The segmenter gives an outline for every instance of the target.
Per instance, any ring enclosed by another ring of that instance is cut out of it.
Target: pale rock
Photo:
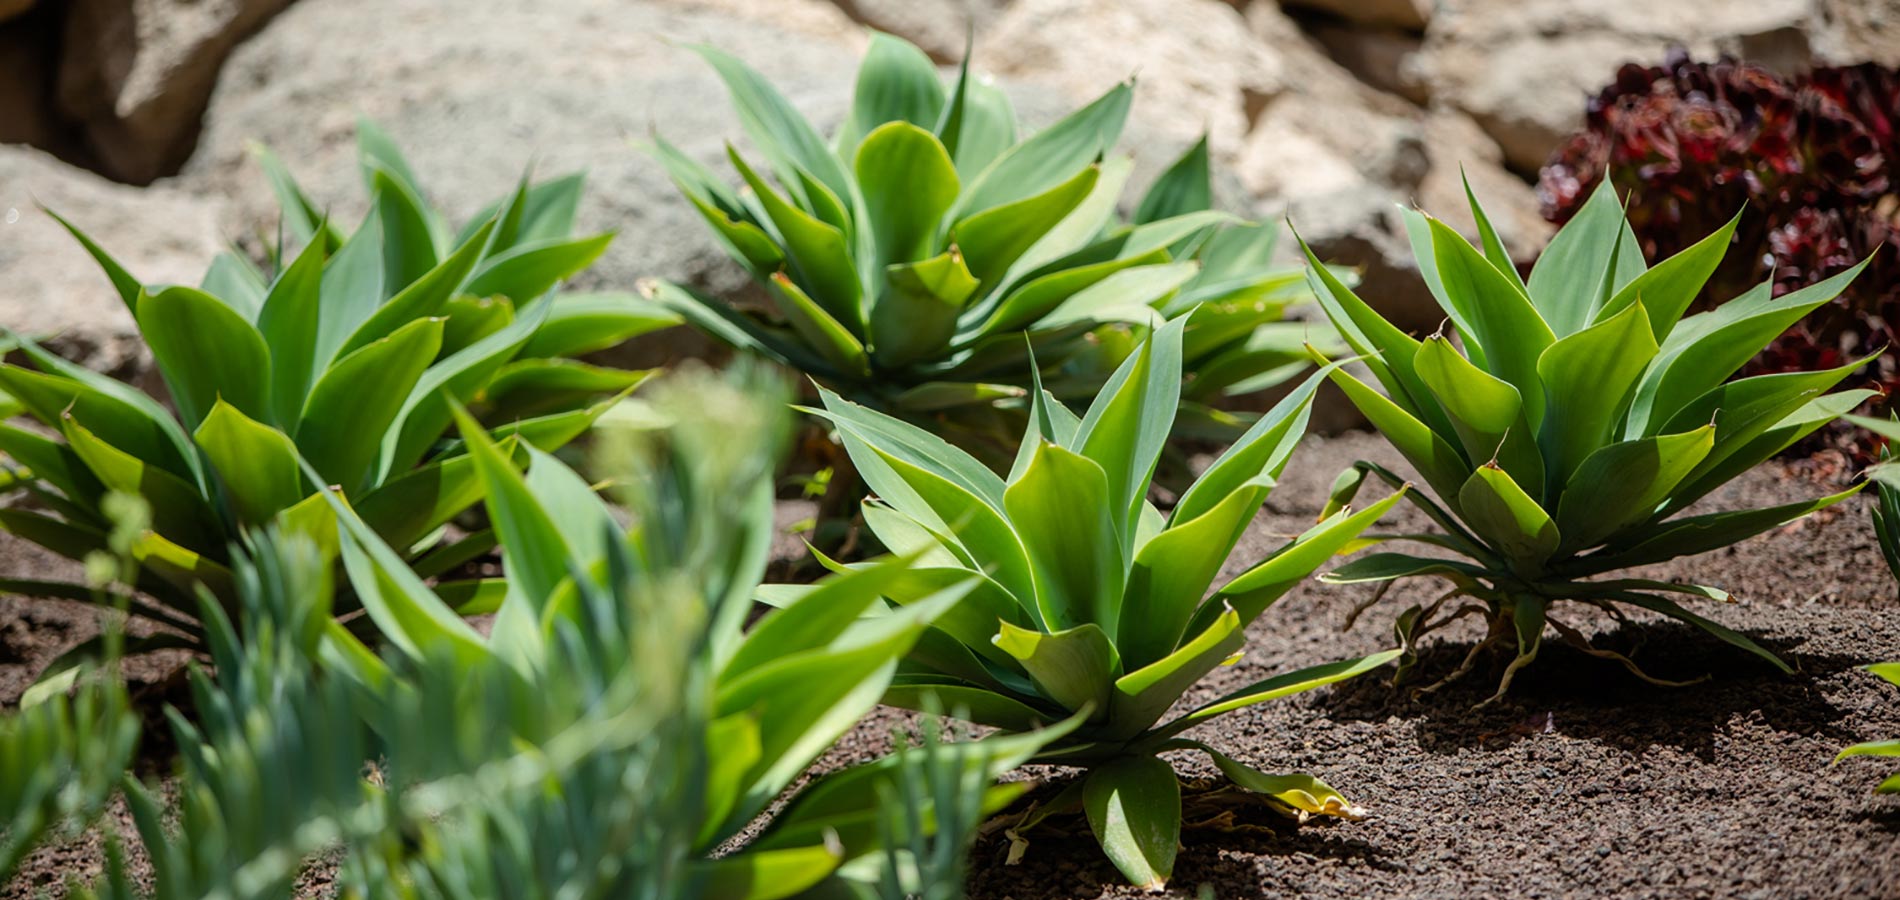
[[[1393,28],[1417,32],[1424,30],[1430,18],[1434,4],[1433,0],[1279,0],[1281,6],[1326,14],[1357,25],[1379,28]],[[1258,4],[1265,0],[1253,0]]]
[[[1502,168],[1502,150],[1474,121],[1453,109],[1434,110],[1424,121],[1424,140],[1433,151],[1430,168],[1418,189],[1415,203],[1469,238],[1477,239],[1476,221],[1470,212],[1464,188],[1467,179],[1496,231],[1515,261],[1527,262],[1536,258],[1555,228],[1543,218],[1534,187]]]
[[[57,101],[61,115],[80,130],[88,157],[99,170],[118,180],[143,184],[177,169],[193,149],[205,105],[228,53],[291,0],[69,0],[58,73]]]
[[[1271,97],[1288,89],[1290,75],[1283,58],[1254,40],[1240,14],[1220,0],[1123,0],[1111,4],[1088,0],[1015,0],[976,44],[975,61],[980,68],[1015,81],[1062,92],[1071,102],[1086,102],[1132,76],[1137,78],[1130,130],[1180,142],[1208,132],[1215,156],[1229,160],[1237,154],[1249,129],[1248,97]]]
[[[962,59],[971,29],[983,34],[1007,4],[1007,0],[833,0],[845,14],[869,27],[905,38],[918,46],[939,63],[955,63]]]
[[[0,145],[0,282],[8,286],[0,295],[0,325],[44,341],[50,349],[92,369],[125,376],[140,371],[146,355],[130,314],[97,262],[41,206],[68,218],[146,284],[196,284],[223,244],[216,202],[163,186],[140,189],[114,183],[61,162],[38,150]]]
[[[1402,97],[1413,103],[1423,105],[1430,100],[1430,87],[1422,70],[1422,39],[1419,35],[1401,30],[1323,22],[1312,25],[1308,30],[1333,61],[1373,88]]]
[[[1582,4],[1569,0],[1442,0],[1427,30],[1422,66],[1435,96],[1470,114],[1501,147],[1507,164],[1521,172],[1534,172],[1566,135],[1580,127],[1584,100],[1602,88],[1623,63],[1655,64],[1674,43],[1701,57],[1725,51],[1743,53],[1785,69],[1807,63],[1810,34],[1823,26],[1817,0],[1706,0],[1676,3],[1649,0],[1606,0]]]

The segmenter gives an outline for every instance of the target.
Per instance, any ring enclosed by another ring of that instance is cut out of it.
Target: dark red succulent
[[[1834,366],[1893,344],[1900,317],[1900,71],[1873,65],[1819,68],[1792,79],[1730,58],[1699,64],[1678,48],[1659,66],[1624,65],[1610,85],[1588,102],[1585,127],[1559,148],[1542,171],[1538,188],[1547,219],[1566,222],[1606,175],[1627,195],[1631,225],[1651,259],[1673,254],[1723,225],[1736,209],[1744,209],[1730,252],[1698,300],[1704,306],[1726,301],[1769,279],[1777,296],[1832,276],[1873,254],[1875,260],[1844,295],[1792,329],[1750,364],[1750,375]],[[1888,351],[1868,367],[1867,376],[1891,395],[1900,382],[1894,354]],[[1869,461],[1871,448],[1856,445],[1851,434],[1823,436]]]

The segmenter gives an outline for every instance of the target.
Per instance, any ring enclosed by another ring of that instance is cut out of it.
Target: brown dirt
[[[1645,618],[1632,632],[1588,616],[1570,616],[1603,644],[1628,651],[1641,639],[1640,661],[1662,677],[1713,676],[1708,683],[1685,689],[1652,688],[1610,663],[1552,644],[1518,680],[1506,702],[1473,712],[1495,683],[1502,662],[1421,701],[1371,675],[1351,684],[1233,713],[1192,734],[1253,765],[1316,773],[1372,811],[1367,821],[1293,825],[1230,793],[1199,800],[1168,895],[1194,898],[1204,884],[1219,898],[1401,896],[1900,897],[1900,800],[1871,796],[1871,786],[1892,767],[1863,759],[1828,765],[1841,745],[1900,734],[1900,693],[1854,666],[1900,655],[1895,585],[1873,543],[1864,501],[1857,497],[1830,512],[1720,552],[1652,568],[1644,576],[1704,581],[1733,591],[1737,603],[1703,610],[1784,655],[1799,671],[1788,677],[1697,631]],[[1432,583],[1404,584],[1349,632],[1339,626],[1366,589],[1303,585],[1255,622],[1248,657],[1199,686],[1186,702],[1198,702],[1280,670],[1383,649],[1395,612],[1432,595]],[[1052,821],[1034,833],[1024,862],[1006,868],[1000,839],[978,846],[970,894],[975,900],[1134,897],[1099,853],[1081,822]],[[1258,524],[1234,555],[1230,576],[1311,522],[1334,475],[1356,457],[1398,463],[1377,437],[1350,434],[1303,445]],[[0,699],[13,697],[31,670],[90,628],[91,610],[0,597]],[[1845,474],[1813,463],[1762,467],[1705,502],[1712,509],[1786,502],[1838,487]],[[21,897],[97,866],[99,841],[92,835],[40,854],[0,897]],[[886,753],[895,713],[883,713],[854,730],[820,764],[826,769]],[[1468,623],[1428,640],[1421,676],[1428,681],[1450,670],[1480,633]],[[0,540],[3,571],[46,562]],[[1177,755],[1176,765],[1191,778],[1214,774],[1199,756]],[[1024,774],[1058,782],[1069,774],[1048,769]],[[1421,526],[1403,507],[1394,529]]]

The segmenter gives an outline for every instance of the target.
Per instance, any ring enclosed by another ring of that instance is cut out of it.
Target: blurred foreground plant
[[[812,780],[744,847],[729,843],[875,702],[929,613],[961,595],[954,589],[906,614],[861,621],[851,596],[905,570],[901,561],[821,586],[813,598],[741,630],[768,532],[754,520],[783,431],[782,384],[758,380],[676,378],[655,396],[651,419],[620,431],[615,480],[635,515],[630,529],[591,515],[564,533],[548,517],[598,503],[573,473],[539,452],[525,480],[474,426],[467,433],[494,483],[490,510],[507,535],[510,575],[529,582],[559,566],[564,584],[533,641],[502,639],[515,616],[499,613],[490,643],[464,628],[338,499],[347,569],[377,613],[402,619],[382,659],[368,653],[332,619],[331,567],[320,547],[296,533],[256,534],[232,567],[241,615],[231,617],[206,593],[203,610],[217,676],[192,672],[198,722],[171,715],[181,754],[175,816],[167,815],[157,791],[127,777],[123,785],[152,874],[142,885],[114,839],[97,897],[287,899],[313,860],[334,859],[341,897],[540,898],[957,897],[964,853],[976,823],[1027,786],[991,784],[1065,729],[947,745],[927,727],[922,745]],[[572,536],[591,543],[570,553],[551,543]]]
[[[969,585],[957,606],[935,617],[885,695],[885,702],[915,709],[960,709],[969,720],[1013,733],[1028,733],[1074,716],[1083,724],[1038,753],[1034,761],[1083,767],[1088,771],[1044,812],[1081,807],[1104,850],[1132,883],[1158,888],[1172,873],[1182,816],[1177,775],[1158,754],[1180,749],[1205,752],[1226,777],[1292,815],[1359,815],[1358,808],[1310,774],[1268,775],[1181,734],[1219,715],[1358,675],[1395,659],[1397,651],[1280,674],[1168,719],[1179,699],[1214,669],[1240,658],[1247,625],[1397,503],[1398,493],[1358,513],[1338,511],[1209,595],[1209,588],[1264,502],[1303,433],[1319,376],[1296,389],[1209,467],[1166,516],[1148,501],[1150,481],[1177,411],[1186,320],[1178,318],[1155,331],[1116,371],[1080,420],[1047,393],[1038,390],[1014,466],[1006,479],[927,432],[824,391],[824,409],[877,499],[865,505],[865,521],[887,547],[918,564],[898,574],[882,590],[906,611],[928,603],[949,585]],[[809,605],[818,590],[780,587],[773,599]],[[826,560],[848,578],[887,569],[889,561],[842,566]]]
[[[1442,685],[1469,672],[1489,647],[1515,648],[1492,701],[1503,697],[1516,673],[1535,658],[1547,626],[1586,653],[1618,661],[1640,677],[1661,684],[1621,653],[1594,646],[1574,627],[1551,615],[1562,600],[1588,604],[1621,620],[1621,607],[1643,608],[1696,626],[1789,672],[1787,664],[1745,636],[1682,608],[1664,593],[1726,602],[1728,595],[1717,588],[1628,577],[1587,579],[1729,546],[1847,498],[1861,486],[1808,502],[1676,517],[1701,498],[1874,395],[1865,389],[1826,393],[1863,363],[1725,381],[1766,343],[1846,288],[1865,264],[1778,299],[1766,283],[1705,313],[1683,316],[1728,247],[1733,222],[1652,268],[1647,265],[1607,183],[1553,239],[1527,280],[1520,278],[1474,197],[1471,206],[1483,241],[1481,251],[1440,221],[1412,211],[1406,215],[1421,268],[1452,329],[1420,341],[1402,333],[1315,263],[1309,272],[1324,308],[1385,393],[1336,368],[1330,377],[1416,470],[1431,490],[1407,495],[1443,532],[1399,536],[1451,552],[1451,557],[1382,552],[1360,558],[1323,577],[1331,583],[1382,582],[1418,575],[1444,577],[1453,587],[1428,606],[1402,613],[1397,631],[1409,652],[1426,633],[1471,614],[1487,622],[1487,635]],[[1332,504],[1349,500],[1369,474],[1396,485],[1398,477],[1375,463],[1361,462],[1340,476]],[[1458,597],[1474,601],[1443,613]],[[1401,677],[1417,658],[1408,652]]]
[[[237,609],[227,549],[248,529],[274,524],[333,546],[331,512],[317,488],[334,485],[378,536],[428,575],[444,572],[493,545],[486,533],[444,547],[442,525],[481,497],[474,465],[458,445],[443,442],[455,402],[469,404],[513,453],[526,444],[550,451],[578,435],[648,373],[598,368],[568,358],[670,323],[673,317],[632,296],[551,295],[553,287],[597,258],[611,236],[570,237],[579,176],[519,187],[451,239],[441,216],[424,205],[410,168],[382,133],[366,123],[360,133],[362,172],[372,192],[371,209],[358,230],[345,234],[323,218],[266,151],[259,154],[284,200],[284,225],[304,249],[268,276],[236,252],[220,255],[199,287],[144,285],[75,227],[68,226],[104,268],[152,351],[176,414],[152,396],[49,354],[26,336],[13,336],[26,365],[0,365],[0,386],[43,430],[0,424],[0,451],[7,455],[5,491],[31,502],[0,510],[0,528],[76,560],[106,548],[109,524],[103,498],[118,490],[149,502],[151,522],[132,545],[137,593],[123,598],[134,613],[172,627],[128,648],[205,647],[194,592],[201,583],[232,613]],[[10,592],[88,600],[94,592],[82,585],[10,578],[1,585]]]

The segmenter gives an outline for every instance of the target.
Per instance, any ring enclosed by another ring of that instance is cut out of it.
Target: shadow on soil
[[[1664,744],[1712,762],[1716,738],[1726,732],[1733,715],[1755,713],[1777,730],[1850,742],[1853,733],[1837,724],[1846,715],[1817,688],[1816,681],[1863,664],[1859,657],[1791,653],[1797,642],[1750,635],[1758,643],[1796,667],[1794,675],[1783,674],[1765,662],[1689,626],[1646,624],[1620,627],[1595,639],[1598,646],[1633,656],[1653,677],[1670,680],[1709,679],[1686,687],[1663,687],[1640,680],[1615,661],[1591,656],[1565,644],[1546,641],[1535,662],[1522,670],[1502,702],[1475,708],[1491,696],[1510,658],[1502,651],[1460,680],[1432,693],[1420,693],[1415,686],[1433,684],[1454,670],[1474,645],[1471,641],[1427,641],[1413,684],[1394,689],[1386,678],[1366,677],[1340,685],[1318,703],[1329,715],[1346,720],[1381,721],[1393,716],[1417,719],[1420,748],[1439,754],[1468,749],[1497,749],[1536,734],[1561,733],[1636,752]]]
[[[1256,874],[1259,857],[1335,860],[1380,869],[1404,869],[1399,857],[1356,837],[1336,819],[1313,819],[1302,825],[1274,811],[1257,796],[1210,780],[1195,780],[1184,783],[1182,846],[1169,887],[1188,890],[1203,882],[1223,885],[1222,900],[1262,900],[1272,895]],[[1026,835],[1029,842],[1023,863],[1077,896],[1094,896],[1097,890],[1122,884],[1122,878],[1097,845],[1084,816],[1078,814],[1049,816]],[[1011,842],[1000,827],[973,848],[973,889],[991,872],[1000,880]],[[1048,801],[1068,782],[1060,779],[1033,791],[1002,817],[1020,815],[1030,802]],[[1234,885],[1252,885],[1250,892],[1233,893]]]

